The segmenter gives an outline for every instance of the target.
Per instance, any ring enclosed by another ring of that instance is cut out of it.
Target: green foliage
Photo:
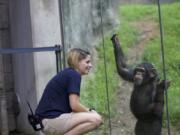
[[[128,5],[120,7],[119,13],[120,17],[122,17],[126,20],[124,21],[130,22],[144,19],[144,17],[149,18],[147,17],[152,17],[150,18],[155,17],[153,16],[157,14],[157,10],[156,6],[150,5]]]

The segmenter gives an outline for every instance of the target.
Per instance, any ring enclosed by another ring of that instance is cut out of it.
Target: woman
[[[36,114],[42,121],[44,128],[42,132],[47,135],[80,135],[91,131],[101,125],[102,120],[100,115],[94,110],[88,108],[80,103],[80,93],[81,75],[87,75],[92,67],[91,61],[91,57],[89,52],[78,48],[73,48],[68,54],[67,60],[69,67],[65,69],[52,78],[47,85],[42,96],[42,97],[36,110]]]

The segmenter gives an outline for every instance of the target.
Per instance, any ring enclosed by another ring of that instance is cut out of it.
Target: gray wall
[[[71,47],[77,47],[90,48],[96,44],[97,39],[101,38],[101,12],[102,14],[103,24],[104,30],[111,29],[112,27],[113,26],[118,24],[119,23],[116,16],[114,11],[116,10],[115,5],[117,5],[118,1],[119,0],[63,0],[63,9],[64,17],[63,15],[64,23],[64,29],[65,45],[66,49],[70,48]],[[101,10],[101,5],[102,7],[102,13]]]
[[[23,131],[28,132],[29,129],[32,133],[32,131],[27,121],[27,115],[28,107],[27,109],[26,99],[31,99],[31,101],[32,105],[33,105],[37,104],[37,100],[35,82],[36,82],[35,77],[34,61],[33,54],[13,54],[13,60],[14,78],[15,90],[19,97],[20,101],[20,106],[21,110],[20,114],[18,118],[18,129],[23,132]],[[30,1],[24,0],[11,0],[10,3],[10,15],[11,35],[11,44],[12,48],[32,48],[33,46],[32,42],[31,21],[29,2]]]
[[[2,129],[6,129],[8,126],[10,131],[15,129],[15,116],[14,111],[12,108],[15,104],[11,101],[13,101],[14,89],[13,73],[12,64],[12,57],[9,55],[0,55],[0,133],[5,131],[1,130]],[[10,41],[9,28],[10,30],[9,23],[9,10],[8,1],[6,0],[0,0],[0,48],[10,48],[11,46]]]
[[[15,48],[22,47],[26,48],[39,47],[53,46],[56,44],[61,44],[61,39],[59,17],[58,0],[10,0],[10,9],[11,41],[12,47]],[[28,110],[26,100],[30,101],[31,105],[34,111],[39,101],[45,86],[51,77],[56,74],[55,53],[51,52],[41,52],[39,53],[35,53],[31,54],[27,53],[23,54],[17,54],[13,55],[13,65],[15,85],[15,92],[19,94],[21,112],[18,118],[18,129],[25,134],[36,134],[32,129],[28,123],[27,118],[27,114]]]
[[[32,38],[33,46],[36,47],[49,46],[53,46],[57,44],[61,44],[60,22],[59,15],[59,5],[58,0],[34,0],[30,0],[31,21],[32,31]],[[56,73],[55,55],[56,54],[51,52],[49,53],[36,53],[34,56],[35,64],[36,76],[36,87],[39,90],[37,94],[38,94],[38,101],[41,96],[42,92],[42,90],[40,89],[44,88],[44,84],[48,83],[47,82],[46,78],[50,78],[52,75]]]

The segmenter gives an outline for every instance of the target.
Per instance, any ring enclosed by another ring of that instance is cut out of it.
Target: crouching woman
[[[42,121],[44,127],[42,131],[45,135],[81,135],[97,128],[102,123],[102,119],[100,115],[96,111],[89,108],[85,106],[80,103],[80,92],[81,78],[83,75],[87,75],[92,67],[91,61],[91,57],[89,51],[83,50],[79,48],[74,48],[69,51],[67,61],[69,67],[64,69],[56,75],[50,80],[46,86],[43,94],[36,110],[36,114]]]

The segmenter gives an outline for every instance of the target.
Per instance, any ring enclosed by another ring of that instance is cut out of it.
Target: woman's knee
[[[96,127],[100,126],[102,122],[102,118],[99,114],[95,113],[91,119],[91,121]]]

